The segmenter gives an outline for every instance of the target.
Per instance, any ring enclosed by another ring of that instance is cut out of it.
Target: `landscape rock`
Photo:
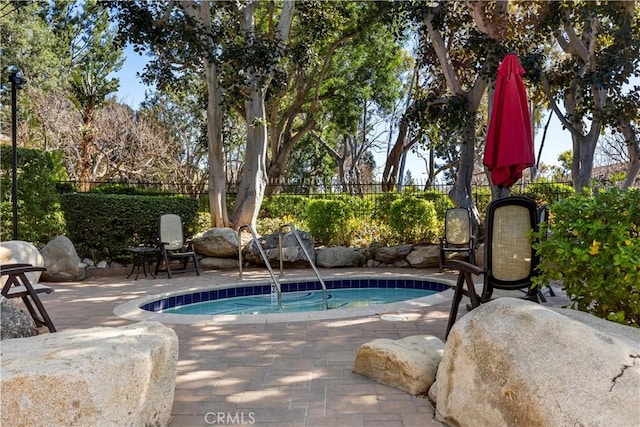
[[[437,395],[436,418],[449,425],[482,427],[487,426],[564,426],[569,425],[592,426],[610,426],[637,425],[640,418],[638,399],[640,387],[640,343],[637,330],[584,314],[571,313],[570,317],[535,303],[519,299],[503,297],[482,305],[461,317],[451,330],[437,375]]]
[[[44,267],[48,270],[42,273],[42,279],[46,281],[57,282],[84,280],[85,276],[87,265],[81,262],[73,244],[69,238],[65,236],[58,236],[51,241],[40,251],[44,260]]]
[[[322,248],[316,250],[316,258],[317,266],[329,268],[340,267],[360,267],[364,265],[366,261],[366,257],[357,249],[339,246],[336,247]]]
[[[438,367],[442,357],[442,353],[445,345],[440,339],[427,335],[418,335],[397,340],[385,339],[377,339],[361,345],[357,353],[354,368],[354,372],[372,379],[377,382],[402,390],[414,395],[426,393],[435,380]]]
[[[283,233],[282,241],[283,255],[283,261],[290,264],[299,265],[308,265],[307,257],[292,232]],[[263,236],[258,239],[269,261],[272,265],[280,260],[279,245],[279,235],[282,233],[274,233],[272,234]],[[246,245],[242,256],[249,262],[256,265],[265,265],[255,241],[253,240]],[[301,230],[296,230],[313,263],[316,263],[316,252],[312,236],[308,233]]]
[[[0,340],[28,337],[38,335],[38,330],[31,316],[18,308],[10,299],[0,296]]]
[[[39,250],[31,243],[24,241],[12,240],[14,241],[5,241],[0,243],[0,264],[24,263],[39,267],[43,267],[45,263],[44,259]],[[27,277],[32,284],[38,283],[40,279],[42,272],[39,271],[35,272],[30,272],[26,273]],[[7,279],[4,275],[0,279],[0,285],[4,285]]]
[[[194,251],[207,257],[226,258],[237,257],[239,244],[238,239],[238,233],[234,230],[230,228],[213,228],[196,235],[192,239]]]
[[[398,260],[394,262],[393,262],[392,266],[395,268],[405,268],[410,267],[410,264],[405,260]]]
[[[45,426],[165,426],[169,424],[173,402],[178,351],[178,340],[175,331],[156,322],[142,322],[118,328],[101,327],[83,330],[72,330],[26,338],[5,340],[2,344],[1,379],[1,422],[3,426],[36,425]]]
[[[375,251],[375,260],[376,260],[382,263],[386,263],[391,264],[396,261],[400,260],[404,260],[406,256],[410,254],[412,250],[412,245],[397,245],[399,246],[381,247]]]
[[[440,260],[440,256],[439,247],[435,245],[431,245],[417,248],[407,255],[406,259],[411,266],[415,268],[430,268],[439,267]]]
[[[215,270],[238,269],[239,267],[239,263],[237,259],[228,258],[210,257],[205,257],[199,260],[199,264],[200,268],[204,270]]]
[[[366,265],[368,267],[378,267],[382,264],[380,262],[375,260],[376,259],[368,259]]]

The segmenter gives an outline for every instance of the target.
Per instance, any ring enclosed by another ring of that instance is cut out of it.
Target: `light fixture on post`
[[[15,67],[9,67],[9,80],[12,85],[11,93],[12,123],[12,193],[11,193],[13,213],[12,220],[13,229],[12,240],[18,240],[18,214],[17,191],[17,164],[18,160],[17,151],[17,90],[22,89],[26,81],[22,76],[20,71]]]

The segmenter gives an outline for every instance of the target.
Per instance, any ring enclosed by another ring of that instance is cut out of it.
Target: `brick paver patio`
[[[356,353],[361,344],[376,338],[397,339],[412,335],[433,335],[443,340],[450,302],[444,299],[429,307],[403,310],[407,321],[384,321],[379,314],[349,318],[273,323],[246,324],[237,322],[186,324],[166,324],[177,332],[179,340],[179,359],[174,402],[170,426],[243,425],[270,426],[441,426],[434,418],[434,409],[428,398],[409,394],[374,382],[352,372]],[[119,305],[144,296],[183,289],[215,285],[222,286],[238,282],[238,271],[204,272],[200,278],[191,273],[168,279],[164,276],[134,280],[123,277],[93,278],[78,282],[52,284],[56,292],[41,297],[59,331],[100,326],[119,326],[134,322],[114,315],[113,311]],[[395,270],[367,269],[333,269],[320,271],[323,278],[333,276],[394,274],[453,279],[451,273],[428,269],[399,269]],[[251,280],[270,278],[265,270],[252,270],[244,273]],[[313,277],[311,268],[286,272],[288,278],[300,276]]]

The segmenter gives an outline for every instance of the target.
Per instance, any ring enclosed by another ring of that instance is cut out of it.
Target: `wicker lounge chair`
[[[157,275],[159,271],[166,271],[170,279],[173,272],[184,272],[195,271],[198,276],[200,275],[197,254],[192,250],[190,242],[185,241],[183,235],[183,230],[181,216],[174,214],[165,214],[160,216],[159,234],[161,255],[158,259],[156,266],[155,273]],[[178,260],[182,261],[183,265],[181,269],[171,269],[171,260]],[[194,268],[187,271],[187,265],[190,260],[194,263]],[[160,270],[160,266],[163,262],[166,270]]]
[[[30,272],[45,271],[45,267],[37,267],[30,264],[19,264],[6,264],[0,265],[0,276],[7,276],[6,281],[2,288],[1,294],[6,298],[21,298],[24,304],[34,321],[37,327],[46,326],[50,332],[57,332],[54,325],[39,297],[38,294],[43,293],[52,293],[54,289],[45,285],[31,284],[26,274]]]
[[[489,204],[485,221],[485,256],[484,269],[463,261],[452,260],[451,264],[459,270],[459,274],[452,303],[446,333],[447,337],[456,320],[458,308],[463,296],[468,296],[470,300],[470,309],[474,309],[481,304],[490,300],[494,289],[513,290],[528,289],[526,298],[538,301],[537,289],[533,289],[531,280],[537,269],[538,259],[532,247],[528,231],[537,229],[538,214],[534,200],[523,197],[508,197],[494,201]],[[478,295],[473,283],[473,275],[484,275],[484,279],[482,293]]]
[[[445,218],[445,233],[444,237],[440,238],[439,248],[440,252],[440,260],[439,269],[441,273],[446,265],[446,252],[466,253],[466,257],[471,264],[475,264],[475,237],[473,236],[471,215],[468,209],[462,208],[451,208],[446,211]]]

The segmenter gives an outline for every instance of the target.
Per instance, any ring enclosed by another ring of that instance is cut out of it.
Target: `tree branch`
[[[576,54],[587,64],[589,60],[589,52],[582,40],[577,35],[574,28],[570,23],[568,13],[567,13],[564,18],[563,26],[568,39],[568,42],[556,31],[556,37],[559,43],[565,52]]]
[[[541,74],[541,82],[546,96],[550,104],[552,109],[564,127],[568,129],[572,134],[578,137],[582,137],[583,136],[580,131],[573,126],[572,123],[567,120],[560,110],[551,92],[550,84],[543,71]]]
[[[447,49],[439,31],[436,30],[433,25],[433,13],[429,13],[425,23],[427,27],[430,38],[431,37],[433,46],[443,71],[443,73],[449,87],[455,95],[462,95],[463,91],[457,78],[453,66],[447,53]]]
[[[154,27],[159,28],[165,26],[168,21],[172,12],[174,4],[174,0],[170,0],[166,8],[162,17],[158,20],[153,23]],[[191,7],[195,3],[191,0],[186,0],[181,2],[182,6],[188,14],[187,9]]]

